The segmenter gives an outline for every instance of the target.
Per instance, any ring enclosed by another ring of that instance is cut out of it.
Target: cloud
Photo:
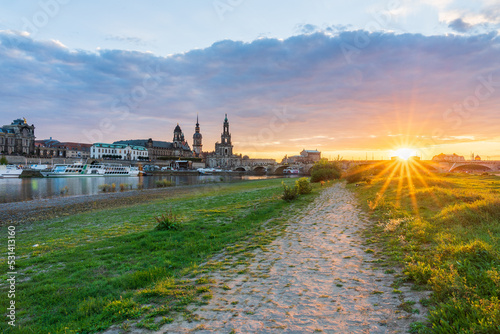
[[[468,23],[463,21],[461,18],[457,18],[449,23],[448,27],[458,32],[464,33],[470,31],[473,27],[472,25]]]
[[[152,137],[157,140],[171,140],[174,126],[179,122],[189,142],[198,113],[204,139],[204,150],[212,150],[220,135],[224,114],[228,112],[236,153],[281,151],[293,153],[309,147],[321,147],[328,151],[363,149],[380,149],[410,142],[428,147],[440,142],[437,138],[452,138],[442,142],[460,142],[462,136],[492,140],[498,133],[500,94],[500,42],[497,34],[433,36],[345,30],[332,35],[322,31],[302,34],[285,39],[262,38],[249,43],[228,40],[220,41],[207,48],[164,57],[148,53],[118,50],[102,50],[91,52],[69,49],[56,42],[35,40],[26,35],[13,32],[0,32],[0,115],[5,125],[17,117],[26,117],[30,123],[35,123],[37,137],[43,138],[51,136],[62,141],[113,141],[121,139]]]

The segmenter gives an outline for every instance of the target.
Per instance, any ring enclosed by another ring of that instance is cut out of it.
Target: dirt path
[[[355,201],[354,195],[340,183],[324,190],[314,203],[308,207],[304,215],[291,222],[286,232],[268,247],[268,252],[257,251],[249,266],[237,267],[230,271],[213,272],[212,276],[217,283],[213,290],[213,298],[208,305],[191,308],[200,320],[189,322],[180,317],[170,324],[164,325],[158,333],[232,333],[272,333],[406,333],[412,321],[422,321],[425,312],[417,301],[423,296],[414,292],[407,286],[401,286],[397,292],[391,285],[394,281],[394,275],[384,273],[384,268],[375,268],[376,256],[368,252],[359,234],[365,223]],[[408,312],[402,309],[403,300],[409,307]]]

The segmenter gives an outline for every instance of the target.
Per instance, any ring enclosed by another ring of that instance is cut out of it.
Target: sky
[[[204,151],[212,151],[221,134],[224,117],[227,112],[235,152],[254,157],[281,159],[285,154],[294,155],[305,149],[318,149],[326,158],[363,159],[388,159],[398,148],[409,147],[426,160],[439,153],[457,153],[469,158],[472,152],[486,159],[500,159],[500,16],[500,3],[496,0],[471,1],[437,0],[412,1],[396,0],[377,1],[289,0],[262,1],[258,0],[85,1],[65,0],[18,1],[0,0],[0,123],[7,124],[24,116],[34,126],[37,139],[55,138],[60,141],[107,142],[128,139],[172,140],[174,127],[180,125],[191,146],[197,115],[200,123]]]

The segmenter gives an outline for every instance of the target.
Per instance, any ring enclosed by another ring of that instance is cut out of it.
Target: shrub
[[[304,177],[304,178],[297,179],[295,183],[297,190],[298,194],[302,195],[303,194],[307,194],[311,193],[312,189],[312,187],[308,179]]]
[[[119,184],[120,190],[120,191],[124,191],[128,189],[132,189],[132,185],[130,184],[125,183],[121,183]]]
[[[284,189],[282,199],[289,202],[295,200],[298,196],[298,191],[296,186],[292,187],[288,186],[283,183],[282,182]]]
[[[0,165],[7,165],[8,163],[8,161],[6,157],[4,156],[3,155],[0,159]]]
[[[354,183],[359,182],[364,180],[365,178],[364,174],[365,174],[364,170],[362,166],[357,165],[350,168],[349,168],[344,177],[347,181],[347,183]]]
[[[314,164],[312,168],[311,175],[311,182],[319,182],[323,181],[339,179],[341,176],[341,168],[338,162],[329,162],[326,160],[322,160]]]
[[[175,230],[179,228],[179,224],[177,220],[177,216],[170,211],[168,211],[164,214],[160,214],[162,215],[155,217],[156,222],[158,223],[156,227],[156,230]]]
[[[105,184],[101,184],[103,185],[99,185],[98,187],[101,191],[106,192],[111,192],[116,190],[116,184],[113,188],[114,183],[113,185]]]
[[[173,182],[165,179],[161,179],[163,180],[159,180],[155,182],[157,187],[169,187],[173,186]]]

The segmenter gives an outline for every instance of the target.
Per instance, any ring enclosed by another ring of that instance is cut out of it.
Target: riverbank
[[[0,203],[0,226],[4,226],[10,224],[19,224],[37,221],[43,219],[51,219],[95,210],[108,209],[123,206],[142,203],[153,200],[183,195],[209,192],[229,184],[221,182],[213,182],[213,183],[149,189],[109,192],[90,195],[70,196],[61,196],[52,198],[18,202]],[[248,181],[237,181],[240,182],[250,182]]]
[[[271,179],[227,184],[212,184],[199,187],[161,189],[145,193],[144,202],[138,202],[138,197],[123,193],[111,194],[111,197],[127,195],[125,203],[109,208],[94,208],[92,203],[73,203],[86,208],[81,212],[49,218],[51,209],[46,211],[43,219],[26,221],[15,226],[16,236],[16,275],[16,326],[11,333],[92,333],[107,329],[111,324],[144,317],[143,326],[149,327],[168,322],[171,314],[185,313],[189,317],[188,304],[206,301],[210,295],[210,286],[203,281],[187,282],[182,277],[197,274],[204,270],[200,266],[224,250],[243,255],[248,250],[258,247],[264,248],[280,233],[289,215],[298,212],[314,199],[319,190],[319,184],[315,188],[314,193],[300,198],[291,204],[280,199],[283,188],[281,183],[292,184],[294,179]],[[7,295],[7,276],[1,275],[0,294]],[[9,230],[5,225],[0,228],[0,234],[6,236]],[[8,298],[2,298],[0,306],[6,310]],[[6,331],[8,327],[7,322],[1,322],[0,331]],[[1,257],[0,265],[6,267],[7,257]],[[161,318],[157,324],[145,320]],[[155,229],[163,220],[163,229]]]

